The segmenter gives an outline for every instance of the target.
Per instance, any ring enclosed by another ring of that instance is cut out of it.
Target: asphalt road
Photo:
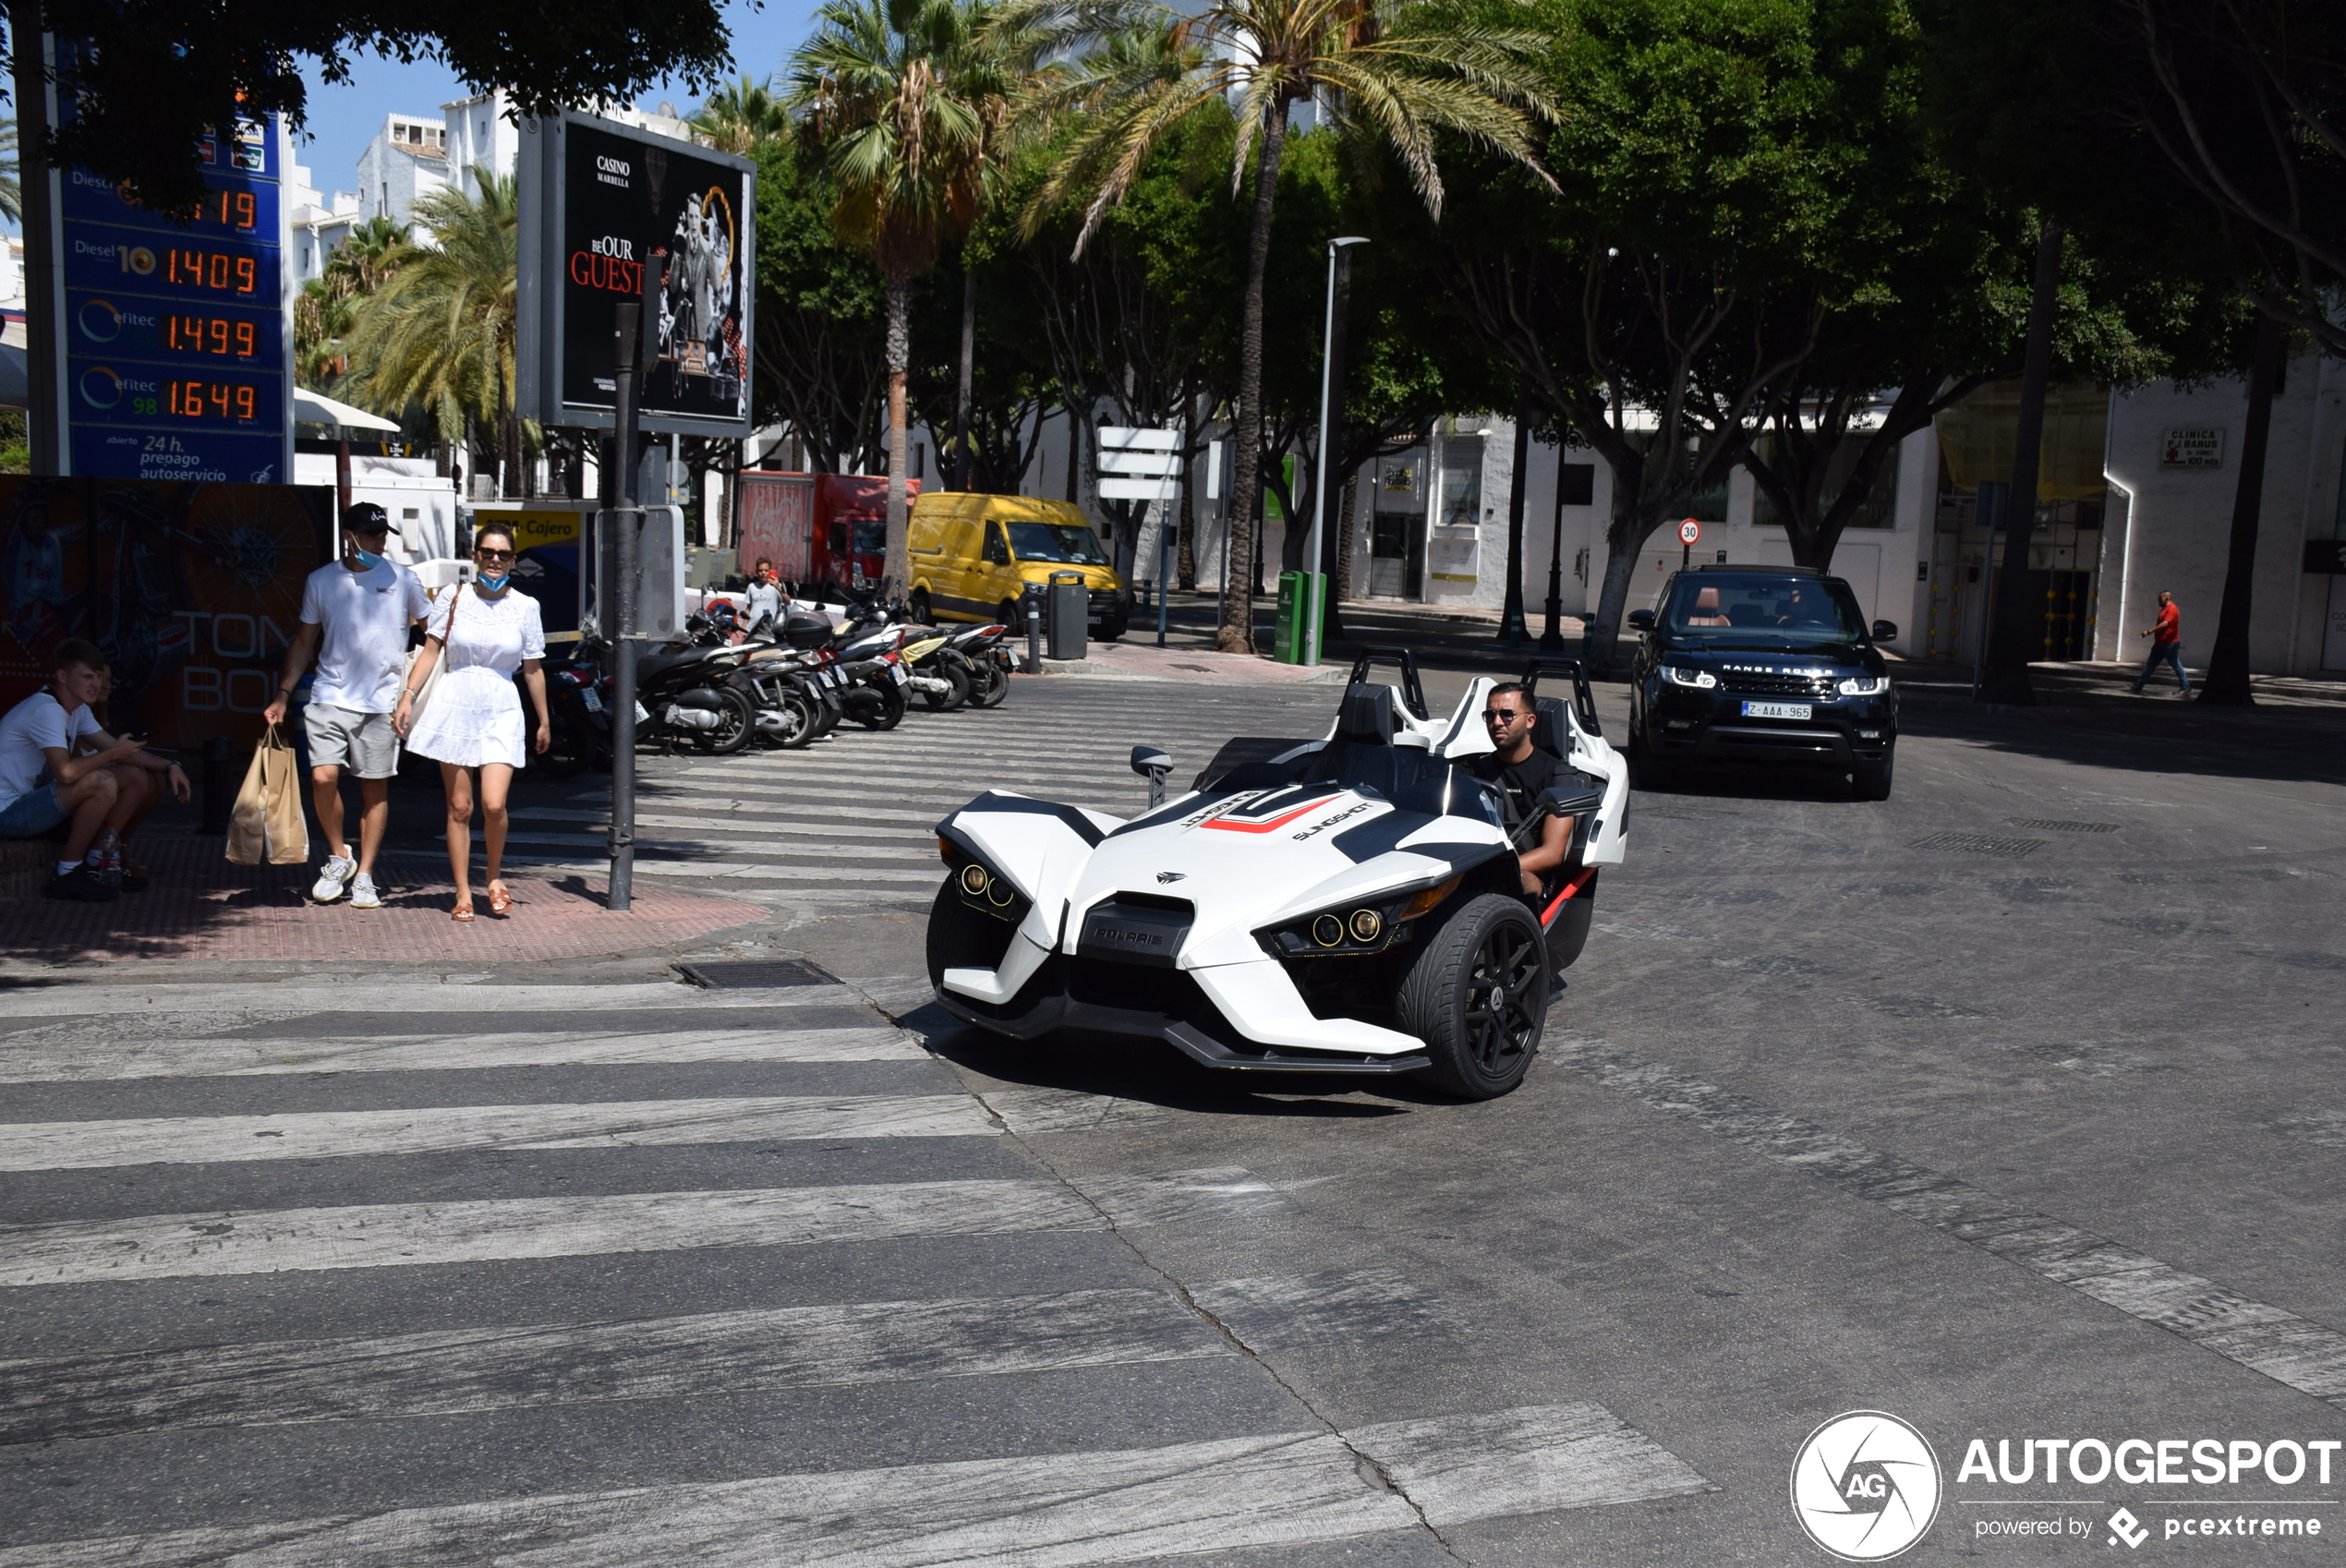
[[[1796,1522],[1789,1484],[1805,1437],[1844,1411],[1889,1412],[1929,1441],[1943,1485],[1933,1527],[1902,1561],[2338,1562],[2346,1513],[2346,1091],[2340,1088],[2341,800],[2336,756],[2318,747],[2175,746],[2048,721],[1911,712],[1893,800],[1854,803],[1837,781],[1752,774],[1636,799],[1629,848],[1527,1083],[1505,1101],[1460,1106],[1398,1084],[1227,1079],[1160,1051],[1084,1037],[1019,1048],[958,1028],[922,996],[920,880],[858,875],[918,868],[929,803],[1027,767],[1027,790],[1131,811],[1130,744],[1165,744],[1187,770],[1222,734],[1316,731],[1333,694],[1026,681],[998,715],[914,716],[896,737],[843,737],[828,756],[647,765],[683,826],[664,876],[772,903],[779,918],[696,961],[807,956],[856,988],[707,989],[660,983],[645,963],[443,985],[437,975],[322,976],[262,1018],[214,976],[102,973],[14,990],[0,1041],[0,1563],[622,1562],[1331,1564],[1794,1564],[1829,1562]],[[2038,1441],[2176,1443],[2167,1480],[2049,1478]],[[1929,1490],[1895,1452],[1840,1448],[1828,1470],[1904,1508]],[[788,797],[819,765],[851,777],[827,814]],[[577,788],[533,802],[591,812]]]

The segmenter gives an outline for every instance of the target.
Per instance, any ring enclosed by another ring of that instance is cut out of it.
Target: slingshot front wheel
[[[1509,1092],[1521,1081],[1538,1047],[1546,1010],[1549,977],[1543,936],[1536,920],[1518,899],[1486,893],[1469,901],[1429,938],[1402,982],[1396,1000],[1400,1028],[1426,1042],[1432,1059],[1425,1077],[1445,1091],[1470,1099],[1491,1099]]]

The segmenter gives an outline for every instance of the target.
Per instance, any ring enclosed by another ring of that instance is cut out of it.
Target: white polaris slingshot
[[[1419,1072],[1450,1093],[1485,1099],[1511,1092],[1528,1069],[1562,971],[1578,957],[1590,926],[1601,868],[1622,860],[1629,768],[1602,735],[1586,679],[1576,664],[1537,665],[1527,678],[1539,711],[1532,742],[1566,765],[1527,823],[1506,824],[1500,792],[1461,766],[1493,749],[1480,717],[1493,680],[1478,677],[1451,716],[1431,717],[1409,655],[1378,650],[1354,665],[1333,728],[1322,741],[1233,740],[1178,798],[1163,798],[1173,759],[1147,746],[1133,751],[1132,767],[1151,780],[1151,809],[1131,821],[1005,791],[987,790],[937,826],[948,875],[933,907],[925,949],[939,1003],[967,1022],[1020,1039],[1066,1028],[1162,1039],[1205,1066],[1229,1069],[1360,1074]],[[1517,847],[1537,844],[1548,817],[1570,818],[1569,853],[1535,896],[1524,893]],[[1569,699],[1537,695],[1541,672],[1568,676]],[[1370,682],[1371,659],[1399,664],[1400,687]]]

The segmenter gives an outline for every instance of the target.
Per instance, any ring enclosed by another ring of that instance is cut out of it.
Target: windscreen
[[[1012,523],[1008,525],[1012,550],[1020,561],[1083,565],[1106,565],[1106,560],[1096,538],[1090,528],[1074,525]]]
[[[1716,637],[1735,642],[1794,643],[1859,640],[1865,633],[1861,611],[1845,583],[1840,580],[1756,572],[1750,573],[1683,573],[1677,577],[1659,621],[1674,634]]]

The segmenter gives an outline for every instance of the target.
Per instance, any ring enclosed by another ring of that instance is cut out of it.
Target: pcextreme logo
[[[1798,1450],[1791,1473],[1791,1499],[1795,1514],[1814,1543],[1833,1556],[1847,1562],[1870,1562],[1896,1557],[1923,1538],[1936,1518],[1941,1500],[1942,1479],[1939,1462],[1925,1437],[1907,1421],[1882,1412],[1859,1410],[1837,1416],[1813,1430]]]

